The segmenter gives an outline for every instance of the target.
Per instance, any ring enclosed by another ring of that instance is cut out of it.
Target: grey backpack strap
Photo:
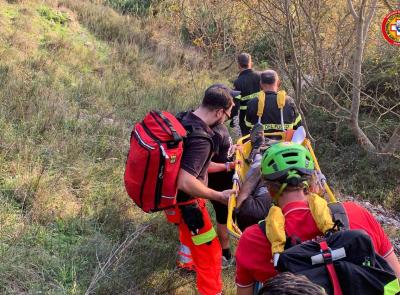
[[[348,230],[350,229],[349,222],[349,220],[345,209],[342,203],[340,202],[336,202],[332,203],[329,203],[328,206],[331,212],[332,218],[334,223],[339,222],[342,224],[341,229]]]

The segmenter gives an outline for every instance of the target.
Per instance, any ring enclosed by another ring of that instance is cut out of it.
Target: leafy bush
[[[56,11],[46,6],[43,6],[38,9],[39,14],[48,21],[55,24],[65,25],[69,22],[69,18],[67,14],[63,12],[59,11]]]
[[[210,61],[210,67],[212,67],[212,59],[223,56],[232,56],[239,48],[243,48],[250,39],[253,34],[249,30],[249,21],[242,3],[235,1],[223,0],[225,1],[199,0],[194,0],[189,2],[185,2],[180,6],[176,8],[176,18],[179,22],[182,41],[186,42],[190,40],[190,44],[202,49],[206,54]]]
[[[309,127],[313,136],[316,137],[315,152],[321,166],[321,169],[336,192],[340,192],[346,195],[359,197],[362,199],[368,199],[372,202],[382,204],[389,208],[400,210],[399,196],[398,192],[400,183],[400,160],[391,158],[390,156],[375,154],[368,154],[360,149],[351,131],[345,123],[335,122],[330,119],[329,115],[321,111],[315,110],[307,114]],[[368,134],[375,142],[377,139],[377,135],[371,132]]]
[[[143,16],[151,14],[157,5],[159,1],[160,0],[106,0],[106,3],[115,9],[123,13],[124,14],[133,14]]]

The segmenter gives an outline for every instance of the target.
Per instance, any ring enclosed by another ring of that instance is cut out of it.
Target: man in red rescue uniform
[[[278,163],[279,156],[284,152],[283,148],[279,151],[271,151],[268,157],[264,157],[261,164],[261,172],[267,187],[272,196],[276,198],[277,204],[281,209],[285,219],[284,224],[286,236],[295,236],[303,241],[314,239],[321,234],[312,215],[308,199],[309,195],[304,181],[297,185],[291,184],[290,177],[305,178],[312,188],[316,184],[305,173],[305,169],[300,170],[295,165],[287,163],[287,169],[280,168],[275,164],[276,170],[264,170],[263,166],[268,167],[271,159]],[[277,274],[272,261],[271,243],[258,224],[249,227],[245,230],[240,238],[236,254],[236,273],[237,295],[252,295],[255,282],[264,282]],[[370,236],[376,252],[383,257],[393,270],[395,275],[400,279],[400,264],[392,245],[378,221],[365,209],[353,202],[343,202],[349,221],[350,229],[362,229]],[[292,161],[297,158],[299,163],[307,163],[306,156],[308,152],[296,154],[296,147],[292,144],[285,147],[293,155],[286,161]],[[298,145],[302,149],[306,150],[303,146]]]
[[[221,266],[222,256],[221,246],[214,229],[205,205],[207,199],[227,204],[230,194],[234,191],[226,190],[221,192],[213,190],[207,187],[207,172],[214,149],[212,127],[222,123],[228,119],[234,104],[233,99],[238,93],[221,84],[215,84],[206,90],[201,104],[194,112],[189,112],[182,118],[181,123],[190,134],[194,130],[202,136],[189,136],[185,141],[184,151],[182,157],[180,170],[177,181],[179,189],[177,199],[180,216],[179,233],[181,243],[190,249],[197,277],[197,288],[200,294],[205,295],[221,294],[222,290]]]

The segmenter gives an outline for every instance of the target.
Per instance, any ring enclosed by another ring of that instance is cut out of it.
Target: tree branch
[[[306,83],[308,85],[314,89],[321,94],[327,95],[334,104],[341,110],[348,114],[351,114],[350,110],[347,109],[340,105],[336,100],[330,93],[323,89],[318,87],[310,82],[308,79],[303,76],[303,79]],[[349,119],[348,117],[347,119]]]
[[[358,20],[359,17],[356,12],[353,5],[352,0],[347,0],[348,6],[352,15],[356,21],[357,20]]]
[[[386,0],[383,0],[383,1],[385,5],[388,9],[390,11],[391,11],[395,10],[391,4]]]
[[[372,4],[369,8],[367,15],[365,19],[365,21],[363,29],[363,42],[365,42],[368,35],[367,33],[370,26],[371,22],[376,10],[377,0],[373,0],[372,3]]]

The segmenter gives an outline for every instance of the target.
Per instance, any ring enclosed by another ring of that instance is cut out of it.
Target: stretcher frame
[[[250,135],[243,136],[237,141],[237,145],[241,146],[241,148],[236,150],[236,159],[235,172],[233,178],[233,190],[235,191],[230,197],[228,203],[228,211],[227,226],[229,234],[236,238],[240,238],[242,233],[234,219],[234,212],[237,204],[236,200],[240,188],[240,184],[242,183],[249,168],[249,165],[246,161],[252,149],[250,139]],[[287,131],[264,133],[264,138],[275,138],[280,137],[280,141],[290,141],[293,135],[293,130],[287,130]],[[336,199],[332,191],[324,178],[319,181],[319,183],[325,196],[329,202],[336,202]],[[305,138],[302,144],[304,146],[308,149],[313,159],[316,173],[321,175],[320,167],[309,139]]]

